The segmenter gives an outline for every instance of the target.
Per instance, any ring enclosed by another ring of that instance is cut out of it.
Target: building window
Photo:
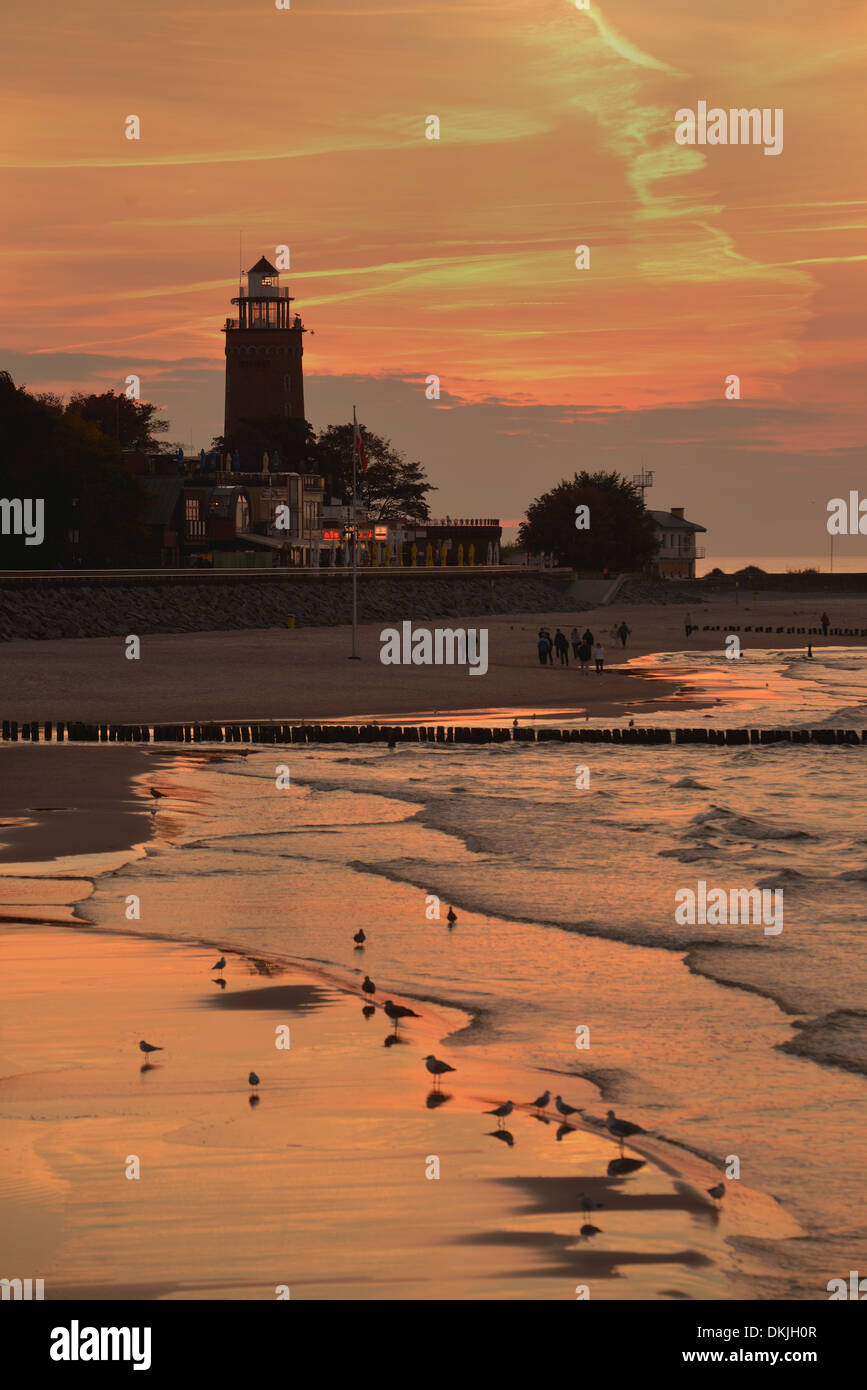
[[[185,516],[187,537],[200,538],[206,535],[206,525],[201,516],[201,507],[200,498],[193,496],[185,496]]]

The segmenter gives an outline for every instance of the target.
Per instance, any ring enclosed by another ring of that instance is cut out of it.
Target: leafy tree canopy
[[[315,433],[308,421],[275,415],[260,421],[243,421],[230,437],[216,436],[211,443],[221,458],[228,452],[231,456],[237,449],[242,470],[257,471],[261,470],[264,453],[268,454],[272,467],[275,451],[278,455],[280,471],[301,472],[318,472],[315,457]]]
[[[376,435],[359,425],[368,463],[367,471],[362,472],[359,461],[357,473],[358,500],[377,522],[393,521],[406,515],[422,520],[431,516],[427,496],[435,489],[428,481],[421,462],[407,460],[388,440]],[[328,426],[317,438],[315,452],[317,471],[326,478],[326,496],[338,498],[347,505],[351,502],[352,490],[354,432],[352,423]]]
[[[653,519],[645,508],[640,490],[618,473],[581,471],[533,501],[519,530],[519,544],[531,553],[554,552],[562,564],[581,570],[601,570],[638,571],[657,554],[657,540]],[[589,509],[588,529],[576,529],[577,510],[581,505]]]
[[[151,403],[129,398],[124,394],[110,390],[99,394],[74,393],[65,408],[66,415],[78,415],[83,421],[96,424],[105,436],[117,441],[122,449],[151,453],[163,451],[165,445],[155,437],[169,429],[168,422],[156,418],[160,407]],[[45,403],[56,405],[59,398],[52,396],[41,397]]]
[[[25,546],[23,536],[0,537],[4,568],[48,568],[78,564],[86,568],[132,565],[139,561],[146,532],[141,519],[146,513],[150,501],[137,479],[126,470],[117,438],[107,437],[96,423],[52,397],[37,398],[16,385],[8,373],[0,372],[0,495],[9,498],[43,499],[45,536],[41,546]]]

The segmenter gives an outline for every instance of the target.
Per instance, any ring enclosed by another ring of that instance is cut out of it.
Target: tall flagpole
[[[353,556],[352,575],[352,651],[349,659],[360,659],[357,650],[357,564],[358,536],[356,502],[357,484],[357,430],[356,409],[353,405],[353,442],[352,446],[353,464],[352,515],[352,552]]]

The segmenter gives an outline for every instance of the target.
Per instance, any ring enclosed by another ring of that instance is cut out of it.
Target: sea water
[[[369,940],[363,961],[381,991],[455,1005],[470,1021],[448,1044],[539,1072],[539,1085],[569,1097],[570,1078],[583,1077],[598,1089],[597,1115],[612,1106],[673,1142],[723,1163],[735,1155],[744,1182],[774,1195],[797,1217],[806,1235],[772,1250],[776,1276],[756,1275],[755,1296],[824,1297],[826,1280],[866,1259],[862,1162],[867,1105],[867,1028],[864,906],[867,871],[867,749],[843,746],[653,747],[511,743],[491,746],[303,747],[262,751],[193,768],[181,758],[162,778],[172,797],[145,858],[102,880],[82,913],[98,925],[200,940],[301,961],[357,984],[359,961],[351,937],[362,926]],[[864,706],[864,658],[855,653],[828,655],[818,662],[771,652],[742,701],[763,723],[857,725]],[[783,890],[785,930],[769,936],[756,924],[678,925],[675,894],[700,882],[725,889]],[[697,655],[677,658],[694,682],[729,693],[722,672]],[[136,892],[146,907],[140,923],[123,921],[123,902]],[[741,1239],[740,1259],[764,1243]],[[459,915],[453,931],[444,919],[449,903]],[[589,1048],[575,1047],[580,1029],[589,1030]],[[673,722],[668,711],[635,722]],[[282,765],[290,767],[288,786],[276,787]],[[720,710],[713,724],[741,722]]]

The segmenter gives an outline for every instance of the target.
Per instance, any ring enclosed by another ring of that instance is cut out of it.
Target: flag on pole
[[[360,463],[362,473],[367,470],[367,459],[363,439],[354,413],[354,449],[357,457]]]

